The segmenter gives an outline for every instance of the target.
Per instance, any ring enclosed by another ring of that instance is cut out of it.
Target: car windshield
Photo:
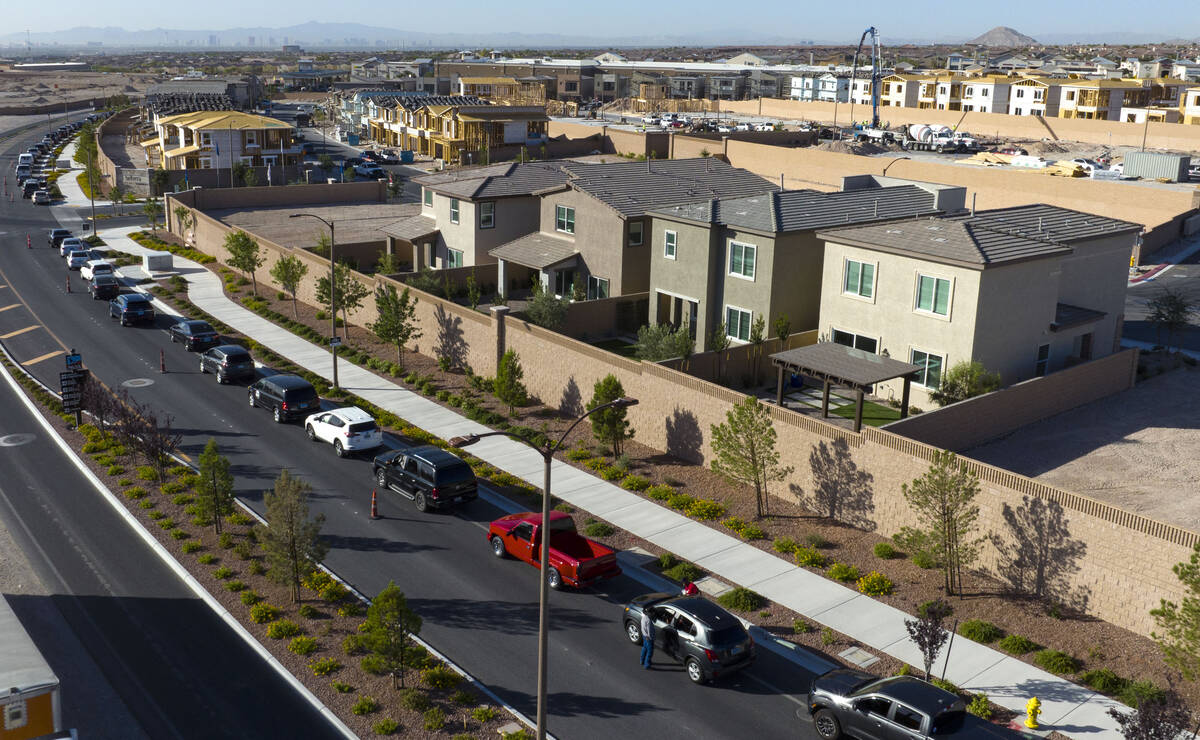
[[[552,519],[550,527],[552,533],[568,532],[573,533],[577,531],[574,523],[572,519],[567,517],[556,519]]]
[[[744,628],[739,625],[733,625],[715,630],[710,633],[710,638],[713,646],[717,648],[736,645],[745,641],[747,634]]]
[[[470,467],[466,464],[456,465],[438,469],[436,473],[436,480],[439,485],[443,485],[457,483],[472,480],[474,475]]]
[[[104,286],[116,284],[116,278],[104,275],[97,275],[93,280],[96,285]]]
[[[311,400],[316,398],[315,390],[311,387],[287,389],[284,394],[284,398],[290,402],[301,402]]]
[[[205,322],[190,322],[188,326],[192,334],[214,333],[212,327]]]
[[[349,432],[354,433],[363,433],[373,431],[378,428],[374,421],[365,421],[361,422],[351,423],[348,428]]]
[[[148,301],[145,297],[138,295],[131,295],[126,297],[126,305],[132,307],[136,306],[140,307],[148,303]]]

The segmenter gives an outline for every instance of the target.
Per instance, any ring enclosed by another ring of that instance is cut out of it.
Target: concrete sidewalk
[[[567,464],[555,461],[552,471],[552,495],[694,563],[721,580],[747,587],[819,624],[827,626],[875,650],[917,666],[923,661],[908,638],[904,622],[910,615],[825,578]],[[985,693],[993,702],[1023,714],[1025,702],[1034,695],[1042,702],[1042,727],[1074,737],[1118,740],[1121,736],[1107,709],[1124,705],[990,648],[956,636],[948,667],[943,654],[934,671],[965,690]],[[189,284],[189,298],[204,311],[304,368],[327,378],[332,376],[329,352],[250,312],[224,295],[220,278],[199,265],[174,256],[176,270]],[[442,438],[492,430],[349,362],[339,363],[339,384],[357,395]],[[536,451],[505,436],[485,438],[469,449],[470,453],[540,488],[544,461]],[[134,227],[102,231],[101,237],[113,248],[139,255],[147,251],[127,237]]]

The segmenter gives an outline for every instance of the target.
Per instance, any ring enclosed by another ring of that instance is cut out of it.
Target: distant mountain
[[[972,45],[979,45],[991,47],[1018,47],[1034,45],[1040,43],[1035,39],[1025,35],[1009,27],[999,26],[965,43]]]

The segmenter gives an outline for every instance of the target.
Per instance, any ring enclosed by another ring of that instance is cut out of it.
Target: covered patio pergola
[[[785,373],[800,373],[823,381],[821,418],[828,418],[830,390],[833,384],[849,387],[856,392],[855,432],[861,431],[864,393],[875,384],[896,378],[903,378],[902,405],[900,411],[901,418],[906,418],[908,411],[912,375],[921,370],[919,366],[832,342],[819,342],[815,344],[770,355],[771,361],[777,368],[776,404],[783,405]]]

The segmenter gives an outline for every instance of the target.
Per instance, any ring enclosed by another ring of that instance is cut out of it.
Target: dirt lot
[[[1186,366],[1138,383],[1136,388],[1022,428],[1019,434],[965,452],[970,457],[1102,500],[1165,522],[1200,532],[1200,510],[1193,499],[1200,480],[1200,471],[1195,462],[1200,456],[1200,397],[1195,392],[1200,370]]]

